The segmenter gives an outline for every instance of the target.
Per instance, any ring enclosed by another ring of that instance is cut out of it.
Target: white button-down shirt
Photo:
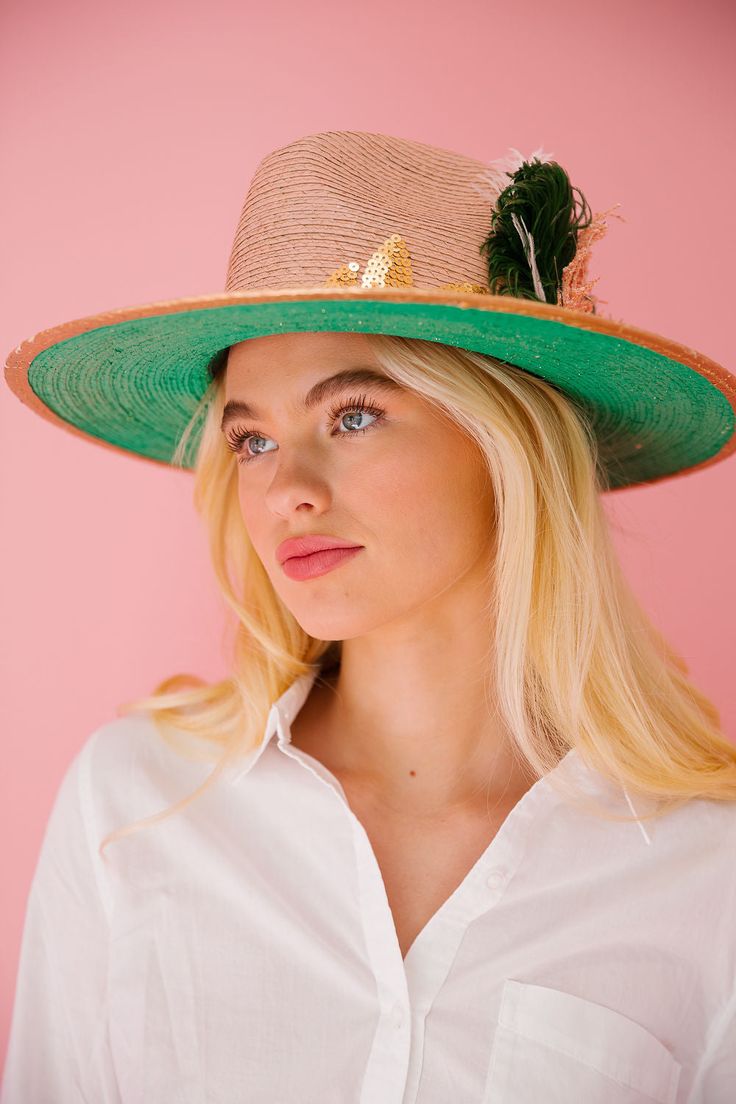
[[[474,867],[421,931],[403,960],[381,873],[365,830],[349,806],[339,781],[319,761],[290,744],[290,723],[306,699],[315,675],[296,680],[271,709],[263,743],[229,775],[183,811],[108,846],[106,865],[96,851],[105,832],[173,805],[204,780],[212,765],[185,759],[161,740],[148,716],[115,718],[91,734],[67,770],[50,815],[27,907],[1,1104],[541,1104],[734,1104],[736,1094],[736,805],[699,799],[658,821],[616,823],[574,811],[542,777],[522,796]],[[620,791],[570,751],[557,767],[616,811],[631,812]]]

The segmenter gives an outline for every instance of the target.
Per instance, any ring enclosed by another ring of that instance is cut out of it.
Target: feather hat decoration
[[[487,254],[490,290],[492,294],[532,299],[595,313],[598,300],[590,293],[595,280],[585,283],[586,269],[592,243],[602,237],[608,227],[604,219],[615,209],[593,216],[584,194],[571,184],[568,174],[558,163],[548,158],[533,157],[508,174],[512,182],[499,194],[491,215],[491,230],[480,249]]]

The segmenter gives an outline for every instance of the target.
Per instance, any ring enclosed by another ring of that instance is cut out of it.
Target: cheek
[[[238,497],[241,516],[246,530],[255,549],[259,551],[261,547],[261,540],[267,529],[267,517],[262,498],[259,498],[246,488],[246,480],[241,480],[238,492]]]
[[[354,506],[356,499],[369,505],[370,527],[379,538],[390,539],[395,549],[408,553],[406,563],[412,562],[414,549],[421,548],[425,561],[429,555],[436,557],[437,562],[462,567],[470,551],[477,550],[489,535],[493,524],[493,504],[491,482],[481,454],[475,445],[456,433],[438,434],[431,438],[424,432],[416,436],[414,447],[402,449],[400,460],[393,456],[385,463],[372,467],[359,489],[354,482],[349,493]],[[427,448],[427,440],[433,440],[433,448]],[[362,474],[356,473],[356,480],[362,480]]]

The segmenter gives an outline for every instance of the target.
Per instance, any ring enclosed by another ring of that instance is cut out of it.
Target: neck
[[[337,776],[357,785],[384,809],[418,816],[486,807],[488,800],[517,799],[531,784],[514,757],[508,734],[497,713],[495,693],[487,666],[479,664],[478,655],[488,656],[487,639],[482,649],[467,623],[463,634],[440,638],[457,640],[455,646],[431,649],[426,638],[412,648],[398,640],[392,649],[383,640],[379,648],[365,638],[344,641],[340,667],[320,676],[293,725],[292,742],[323,762]]]

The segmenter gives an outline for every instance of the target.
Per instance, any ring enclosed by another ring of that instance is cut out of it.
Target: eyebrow
[[[359,367],[339,372],[319,381],[307,392],[302,401],[302,410],[307,411],[319,405],[335,394],[350,386],[369,385],[394,393],[404,390],[402,386],[391,378],[370,368]],[[233,399],[226,403],[221,422],[222,431],[231,420],[242,417],[258,420],[263,416],[254,407],[242,400]]]

